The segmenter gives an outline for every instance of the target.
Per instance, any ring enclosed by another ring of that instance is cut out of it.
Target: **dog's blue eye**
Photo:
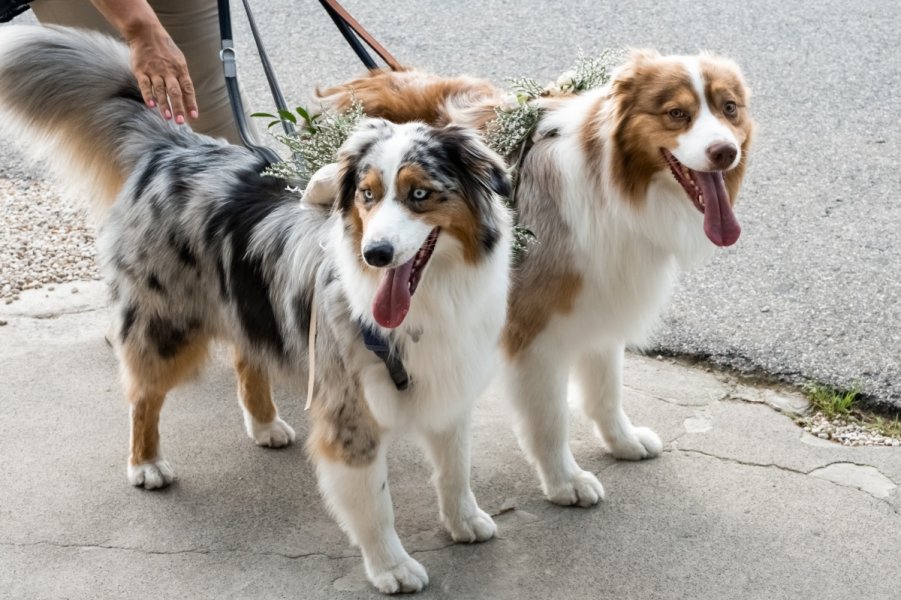
[[[412,196],[414,200],[424,200],[429,195],[429,191],[425,189],[421,188],[417,188],[413,190]]]
[[[363,195],[366,200],[372,200],[374,196],[372,190],[368,189],[362,191]]]

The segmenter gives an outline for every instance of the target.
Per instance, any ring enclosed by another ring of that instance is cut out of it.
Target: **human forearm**
[[[157,16],[146,0],[91,0],[92,4],[104,17],[122,36],[128,42],[139,36],[147,35],[152,32],[158,34],[165,31]]]

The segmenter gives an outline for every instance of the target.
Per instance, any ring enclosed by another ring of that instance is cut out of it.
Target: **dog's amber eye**
[[[412,199],[419,201],[426,199],[430,194],[429,190],[422,188],[415,188],[412,193]]]
[[[737,104],[732,101],[727,101],[723,106],[723,111],[725,115],[730,116],[734,116],[737,112]]]
[[[677,120],[687,120],[688,116],[686,112],[679,108],[674,108],[669,110],[668,114],[672,119]]]

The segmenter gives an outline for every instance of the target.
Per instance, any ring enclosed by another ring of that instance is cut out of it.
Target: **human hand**
[[[173,118],[178,125],[186,122],[186,115],[195,120],[198,115],[197,103],[193,83],[189,75],[184,55],[161,26],[142,29],[127,39],[131,52],[131,67],[139,85],[145,103],[151,108],[158,107],[162,116],[168,120]]]

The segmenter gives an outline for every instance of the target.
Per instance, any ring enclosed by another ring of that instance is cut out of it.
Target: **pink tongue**
[[[373,316],[378,324],[387,328],[396,328],[402,323],[409,310],[411,302],[411,294],[409,288],[409,283],[415,257],[399,267],[386,270],[382,276],[372,307]]]
[[[704,172],[694,171],[693,174],[696,181],[700,186],[705,201],[704,212],[704,230],[709,239],[715,244],[723,247],[732,245],[739,239],[741,228],[733,213],[725,185],[723,176],[721,172]]]

